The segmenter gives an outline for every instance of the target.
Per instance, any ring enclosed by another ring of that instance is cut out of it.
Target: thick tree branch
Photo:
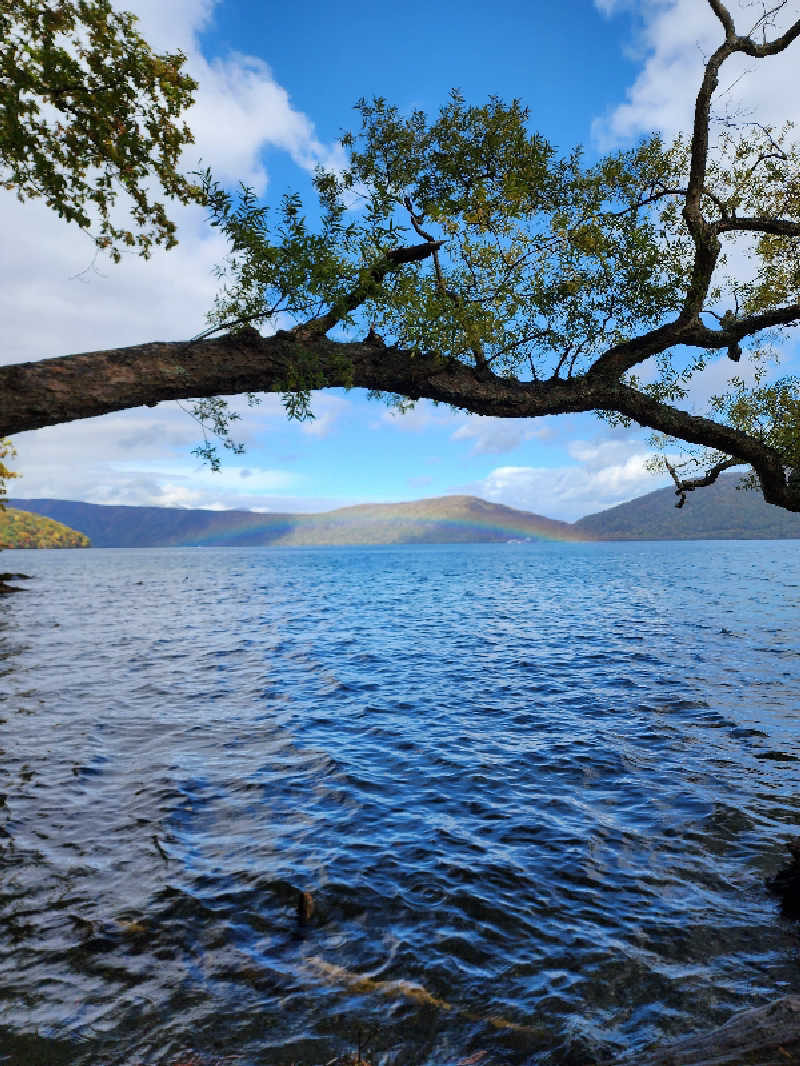
[[[709,132],[712,97],[718,83],[719,70],[726,59],[739,50],[751,53],[752,41],[736,34],[732,16],[721,0],[707,0],[725,29],[726,39],[707,61],[696,100],[691,144],[690,175],[686,189],[660,189],[641,204],[656,200],[666,193],[685,195],[683,216],[695,246],[694,260],[683,306],[676,319],[638,337],[614,346],[596,360],[587,375],[588,379],[609,381],[620,378],[638,364],[678,344],[717,349],[726,348],[734,362],[741,357],[741,340],[763,329],[790,324],[800,319],[800,304],[794,304],[742,319],[719,331],[709,330],[700,319],[721,250],[719,235],[726,232],[757,232],[791,237],[800,236],[800,223],[792,220],[755,217],[738,218],[724,213],[721,219],[710,221],[703,216],[703,197],[710,197],[722,211],[724,205],[706,189],[709,147]],[[774,44],[775,50],[782,52],[800,32],[800,21]]]
[[[765,42],[759,45],[749,37],[737,38],[738,49],[746,54],[755,58],[763,58],[778,54],[786,49],[800,34],[800,20],[797,20],[782,36],[771,42]]]
[[[689,327],[681,322],[680,318],[639,336],[614,346],[597,358],[587,372],[586,377],[591,380],[617,381],[625,373],[642,362],[682,342],[686,331]]]
[[[723,330],[711,330],[700,322],[694,323],[684,329],[681,336],[682,343],[690,344],[696,347],[714,349],[729,348],[747,337],[767,329],[796,324],[800,318],[800,303],[794,303],[735,320]]]
[[[715,223],[714,228],[717,233],[736,231],[749,232],[757,232],[782,236],[800,236],[800,222],[773,218],[727,217]]]
[[[357,387],[401,394],[412,399],[427,398],[480,414],[516,418],[584,411],[616,411],[667,435],[716,450],[756,469],[766,500],[792,510],[800,510],[800,493],[788,484],[781,455],[760,440],[732,427],[673,408],[615,380],[600,375],[526,382],[488,372],[476,376],[475,369],[454,359],[382,346],[374,341],[338,342],[320,335],[312,341],[295,332],[280,332],[266,339],[250,328],[232,335],[198,342],[161,342],[0,367],[0,437],[38,428],[168,400],[257,392],[284,391],[298,360],[310,361],[326,387]]]
[[[683,213],[686,224],[695,245],[695,256],[689,285],[680,318],[683,323],[697,319],[704,305],[721,248],[718,235],[726,229],[754,229],[754,226],[737,226],[734,220],[725,219],[721,222],[711,223],[703,217],[702,203],[708,163],[710,118],[712,97],[717,86],[720,67],[736,51],[759,58],[783,52],[800,33],[800,19],[777,40],[758,45],[751,38],[737,35],[731,14],[721,0],[709,0],[709,4],[725,30],[725,41],[708,59],[696,99],[691,144],[690,173]],[[767,232],[787,233],[783,228],[761,230]],[[796,235],[796,230],[790,230],[789,235]]]
[[[736,33],[732,16],[721,0],[709,0],[710,6],[722,24],[726,34],[726,41],[736,37]]]
[[[704,304],[721,248],[717,234],[702,214],[702,203],[708,163],[710,113],[712,97],[718,83],[719,70],[723,63],[736,49],[729,36],[725,43],[716,50],[707,62],[700,89],[696,98],[691,147],[690,173],[683,213],[684,220],[695,245],[695,256],[689,285],[680,318],[684,321],[690,321],[698,317]],[[719,17],[726,10],[718,0],[708,0]]]
[[[752,34],[759,24],[763,25],[765,21],[765,16],[760,17],[750,34],[744,36],[737,34],[734,22],[729,10],[721,0],[708,0],[710,7],[720,21],[725,31],[726,43],[735,43],[737,50],[756,58],[763,58],[778,54],[786,49],[800,34],[800,20],[795,21],[782,35],[771,42],[763,41],[760,45],[752,40]],[[776,6],[768,15],[774,14],[778,10]]]
[[[600,384],[557,381],[527,383],[489,373],[479,379],[473,368],[456,360],[383,346],[373,340],[357,342],[335,341],[322,335],[311,338],[299,331],[279,332],[266,339],[252,329],[198,342],[155,342],[134,347],[88,353],[0,367],[0,437],[143,405],[153,406],[162,401],[244,393],[285,391],[297,362],[311,363],[327,387],[357,387],[401,394],[412,399],[424,397],[472,411],[504,417],[524,417],[604,408],[605,393]]]
[[[705,349],[728,349],[734,359],[738,359],[741,354],[740,342],[747,337],[768,329],[795,324],[800,320],[800,302],[734,320],[726,329],[711,330],[699,320],[682,322],[680,317],[674,321],[611,348],[597,359],[587,372],[587,379],[616,380],[640,363],[678,344],[683,344]]]

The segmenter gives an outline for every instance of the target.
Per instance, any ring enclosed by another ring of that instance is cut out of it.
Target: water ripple
[[[191,1055],[197,1064],[323,1063],[368,1041],[373,1057],[403,1051],[405,1061],[445,1066],[484,1052],[492,1063],[587,1064],[722,1020],[733,1011],[800,988],[797,935],[763,889],[800,821],[800,684],[796,616],[800,563],[793,543],[650,544],[500,545],[282,551],[253,549],[20,553],[20,568],[39,577],[0,619],[0,1063],[84,1066],[172,1066]],[[314,915],[300,926],[294,910],[299,889],[313,892]]]

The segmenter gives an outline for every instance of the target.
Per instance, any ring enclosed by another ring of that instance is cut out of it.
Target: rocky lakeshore
[[[19,580],[30,580],[30,575],[16,572],[0,572],[0,595],[8,593],[23,590],[17,586],[8,583]]]

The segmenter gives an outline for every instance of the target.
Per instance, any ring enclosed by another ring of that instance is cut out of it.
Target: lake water
[[[26,592],[0,600],[0,1062],[23,1066],[130,1066],[320,1064],[360,1048],[376,1063],[589,1064],[724,1021],[733,1012],[800,989],[800,929],[781,916],[763,881],[784,863],[785,840],[800,833],[800,542],[551,543],[327,549],[166,549],[2,553],[2,567],[34,574]],[[312,893],[315,913],[301,926],[295,911],[298,890]]]

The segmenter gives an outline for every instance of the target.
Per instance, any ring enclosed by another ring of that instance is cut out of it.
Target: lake
[[[800,989],[799,927],[782,918],[763,881],[784,864],[785,842],[800,832],[800,542],[537,543],[320,549],[141,549],[2,553],[2,568],[34,574],[25,592],[0,601],[0,1062],[21,1066],[130,1066],[320,1064],[358,1049],[376,1063],[587,1065],[722,1022],[733,1012]],[[295,907],[299,890],[311,892],[314,913],[300,924]]]

